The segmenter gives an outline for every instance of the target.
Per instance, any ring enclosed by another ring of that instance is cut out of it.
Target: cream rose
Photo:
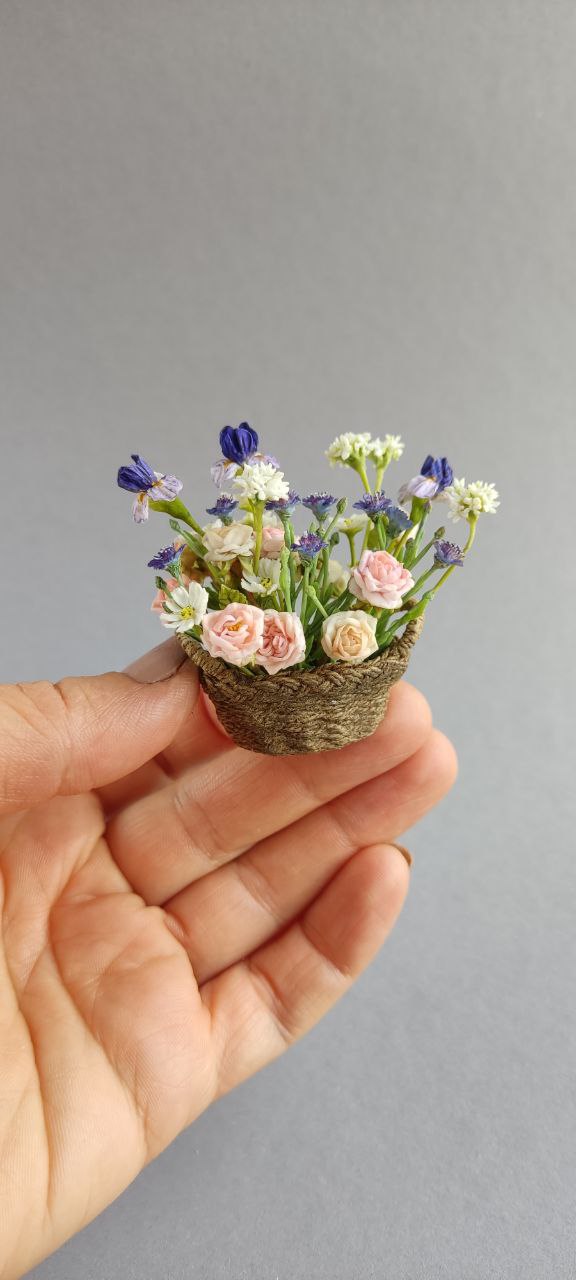
[[[253,528],[243,523],[233,522],[227,525],[217,520],[211,524],[205,527],[203,538],[207,553],[207,559],[215,561],[231,561],[239,557],[250,557],[254,549],[255,543],[255,536]]]
[[[306,650],[306,641],[301,621],[296,614],[265,609],[263,636],[262,642],[256,656],[256,662],[263,667],[270,676],[303,660]]]
[[[332,659],[358,664],[377,651],[378,645],[376,638],[376,618],[360,609],[334,613],[325,620],[322,627],[321,644],[325,653]]]
[[[262,644],[264,624],[264,612],[255,606],[239,603],[232,603],[224,609],[206,614],[202,621],[202,642],[205,649],[215,658],[221,658],[233,665],[243,665],[252,659]]]
[[[350,592],[366,603],[393,610],[401,607],[403,596],[409,592],[414,585],[414,580],[408,570],[392,555],[385,550],[373,551],[367,550],[362,554],[358,563],[352,571],[349,586]]]

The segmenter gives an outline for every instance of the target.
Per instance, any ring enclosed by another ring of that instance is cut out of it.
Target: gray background
[[[351,428],[401,432],[410,443],[398,479],[414,473],[427,450],[449,453],[459,474],[497,481],[503,500],[499,516],[483,521],[475,559],[437,602],[410,671],[460,752],[462,778],[448,802],[410,837],[417,855],[409,904],[391,942],[359,986],[304,1044],[202,1117],[105,1215],[33,1274],[40,1280],[179,1279],[286,1280],[538,1280],[576,1275],[576,1143],[572,812],[574,681],[568,611],[573,595],[565,546],[573,542],[576,393],[576,11],[571,1],[421,0],[228,0],[25,0],[0,4],[1,196],[2,672],[7,680],[120,667],[158,640],[145,561],[163,540],[162,518],[138,530],[113,477],[132,449],[186,478],[189,503],[201,510],[211,493],[206,475],[220,425],[248,418],[297,486],[330,481],[321,451],[336,432]]]

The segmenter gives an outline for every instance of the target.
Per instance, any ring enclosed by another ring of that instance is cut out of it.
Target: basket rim
[[[332,685],[341,684],[350,680],[356,683],[366,677],[371,678],[385,669],[398,663],[406,664],[411,650],[422,630],[424,623],[424,616],[409,620],[402,635],[395,638],[387,649],[357,664],[336,662],[310,669],[297,671],[289,668],[271,675],[264,672],[249,680],[241,669],[226,664],[222,659],[214,658],[195,640],[184,634],[178,634],[178,638],[188,657],[204,674],[219,684],[238,686],[255,691],[257,687],[265,685],[269,688],[284,688],[288,685],[313,686],[324,683]]]

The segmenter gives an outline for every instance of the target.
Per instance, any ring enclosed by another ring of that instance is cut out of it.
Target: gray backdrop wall
[[[295,486],[328,481],[321,451],[335,433],[351,428],[400,432],[410,441],[402,474],[414,472],[428,450],[450,454],[458,473],[497,481],[502,513],[481,526],[478,553],[435,608],[411,671],[461,755],[461,779],[451,798],[410,837],[417,854],[409,903],[390,944],[357,989],[305,1043],[199,1120],[103,1217],[33,1274],[39,1279],[370,1280],[563,1280],[576,1274],[573,778],[574,666],[568,619],[573,594],[565,548],[572,542],[576,401],[576,10],[570,0],[291,0],[162,0],[5,0],[0,4],[2,572],[2,676],[19,680],[121,666],[158,640],[145,561],[160,542],[158,525],[136,530],[113,477],[132,449],[187,478],[190,501],[204,507],[218,427],[247,418],[282,459]]]

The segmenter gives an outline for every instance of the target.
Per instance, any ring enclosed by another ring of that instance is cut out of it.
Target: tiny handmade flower
[[[393,535],[397,535],[415,527],[414,523],[403,509],[399,507],[391,505],[385,512],[389,531]]]
[[[160,617],[161,623],[166,627],[173,630],[177,633],[187,632],[202,621],[206,612],[208,601],[208,591],[197,582],[191,582],[188,586],[178,585],[166,597]]]
[[[167,590],[158,589],[151,606],[151,611],[159,614],[163,614],[163,607],[168,598],[167,592],[172,592],[177,588],[179,584],[177,579],[170,577],[166,581],[166,586]]]
[[[238,504],[236,499],[228,493],[222,493],[218,497],[214,506],[206,509],[208,514],[213,515],[226,523],[230,519],[232,512],[236,509]]]
[[[495,513],[500,504],[498,493],[493,483],[473,482],[467,485],[465,479],[454,479],[452,486],[446,489],[445,495],[449,504],[449,514],[454,521],[461,519],[469,519],[483,513],[491,514]]]
[[[361,499],[357,501],[353,504],[354,508],[366,513],[373,520],[375,520],[381,515],[387,512],[388,508],[392,507],[392,501],[382,490],[377,492],[364,494]]]
[[[362,662],[378,650],[378,643],[376,637],[376,618],[362,610],[335,612],[323,621],[321,639],[322,648],[329,658],[355,664]]]
[[[263,637],[255,658],[256,663],[264,668],[269,676],[303,661],[306,651],[306,639],[300,618],[295,613],[281,612],[271,609],[264,611]]]
[[[148,567],[154,568],[161,571],[166,569],[171,565],[176,563],[181,556],[186,544],[183,542],[176,547],[173,542],[159,551],[148,563]]]
[[[140,455],[132,454],[133,465],[120,466],[117,477],[117,482],[120,487],[137,495],[133,504],[132,512],[135,522],[140,523],[148,519],[150,499],[172,501],[183,487],[182,482],[172,475],[155,472]]]
[[[428,454],[423,464],[421,470],[421,475],[432,478],[438,482],[438,494],[452,484],[453,478],[453,470],[447,458],[445,457],[436,458]]]
[[[282,526],[270,525],[264,525],[262,532],[261,555],[265,557],[274,558],[278,558],[281,554],[284,544],[284,531]]]
[[[335,497],[323,491],[315,494],[311,494],[302,499],[302,505],[312,511],[317,521],[323,520],[332,506],[338,501]]]
[[[234,478],[233,482],[242,498],[246,499],[266,502],[279,500],[288,497],[289,487],[282,471],[278,470],[271,462],[257,462],[253,464],[247,463],[243,468]]]
[[[283,498],[270,500],[266,502],[265,510],[276,512],[279,514],[285,513],[290,514],[300,502],[300,497],[295,491],[289,490],[287,496]]]
[[[211,466],[210,471],[213,482],[217,488],[222,488],[223,484],[231,483],[238,470],[237,464],[228,462],[224,459],[220,459]]]
[[[246,463],[256,452],[258,448],[258,434],[244,421],[236,429],[226,425],[220,432],[220,444],[223,455],[229,461],[239,465]]]
[[[338,518],[335,526],[337,531],[348,536],[352,536],[365,530],[370,523],[368,515],[363,511],[344,517]]]
[[[400,459],[404,451],[404,443],[400,435],[394,435],[388,434],[382,439],[378,437],[371,439],[367,456],[377,465],[381,467],[391,461],[396,461]]]
[[[345,464],[353,466],[357,463],[363,461],[368,456],[371,442],[371,436],[369,432],[360,433],[346,432],[337,436],[326,451],[326,455],[331,464]]]
[[[241,588],[249,594],[264,594],[269,595],[274,593],[278,587],[280,581],[281,567],[280,559],[261,557],[258,568],[258,574],[245,570],[241,580]]]
[[[340,562],[331,557],[328,564],[328,580],[330,584],[334,589],[336,596],[341,594],[347,589],[350,574],[349,570],[342,566]]]
[[[464,560],[462,550],[458,545],[446,540],[437,540],[434,544],[434,561],[436,565],[444,567],[461,566],[464,564]]]
[[[401,503],[405,502],[411,498],[417,498],[428,502],[437,496],[439,488],[438,483],[433,477],[420,475],[414,477],[400,488],[398,496]]]
[[[263,642],[264,614],[260,608],[248,604],[232,603],[223,609],[205,614],[202,623],[202,645],[213,658],[222,658],[233,665],[241,666],[251,661]]]
[[[310,533],[302,535],[293,545],[291,549],[298,552],[301,558],[305,560],[314,560],[319,554],[328,544],[327,542],[317,535]]]
[[[240,557],[249,557],[253,552],[255,545],[255,534],[252,526],[237,522],[226,524],[219,520],[205,527],[203,536],[207,554],[207,559],[219,562],[228,562]]]
[[[414,580],[407,568],[386,550],[371,551],[366,549],[362,554],[358,563],[352,570],[348,589],[362,601],[382,608],[395,610],[401,607],[403,598],[414,585]]]

